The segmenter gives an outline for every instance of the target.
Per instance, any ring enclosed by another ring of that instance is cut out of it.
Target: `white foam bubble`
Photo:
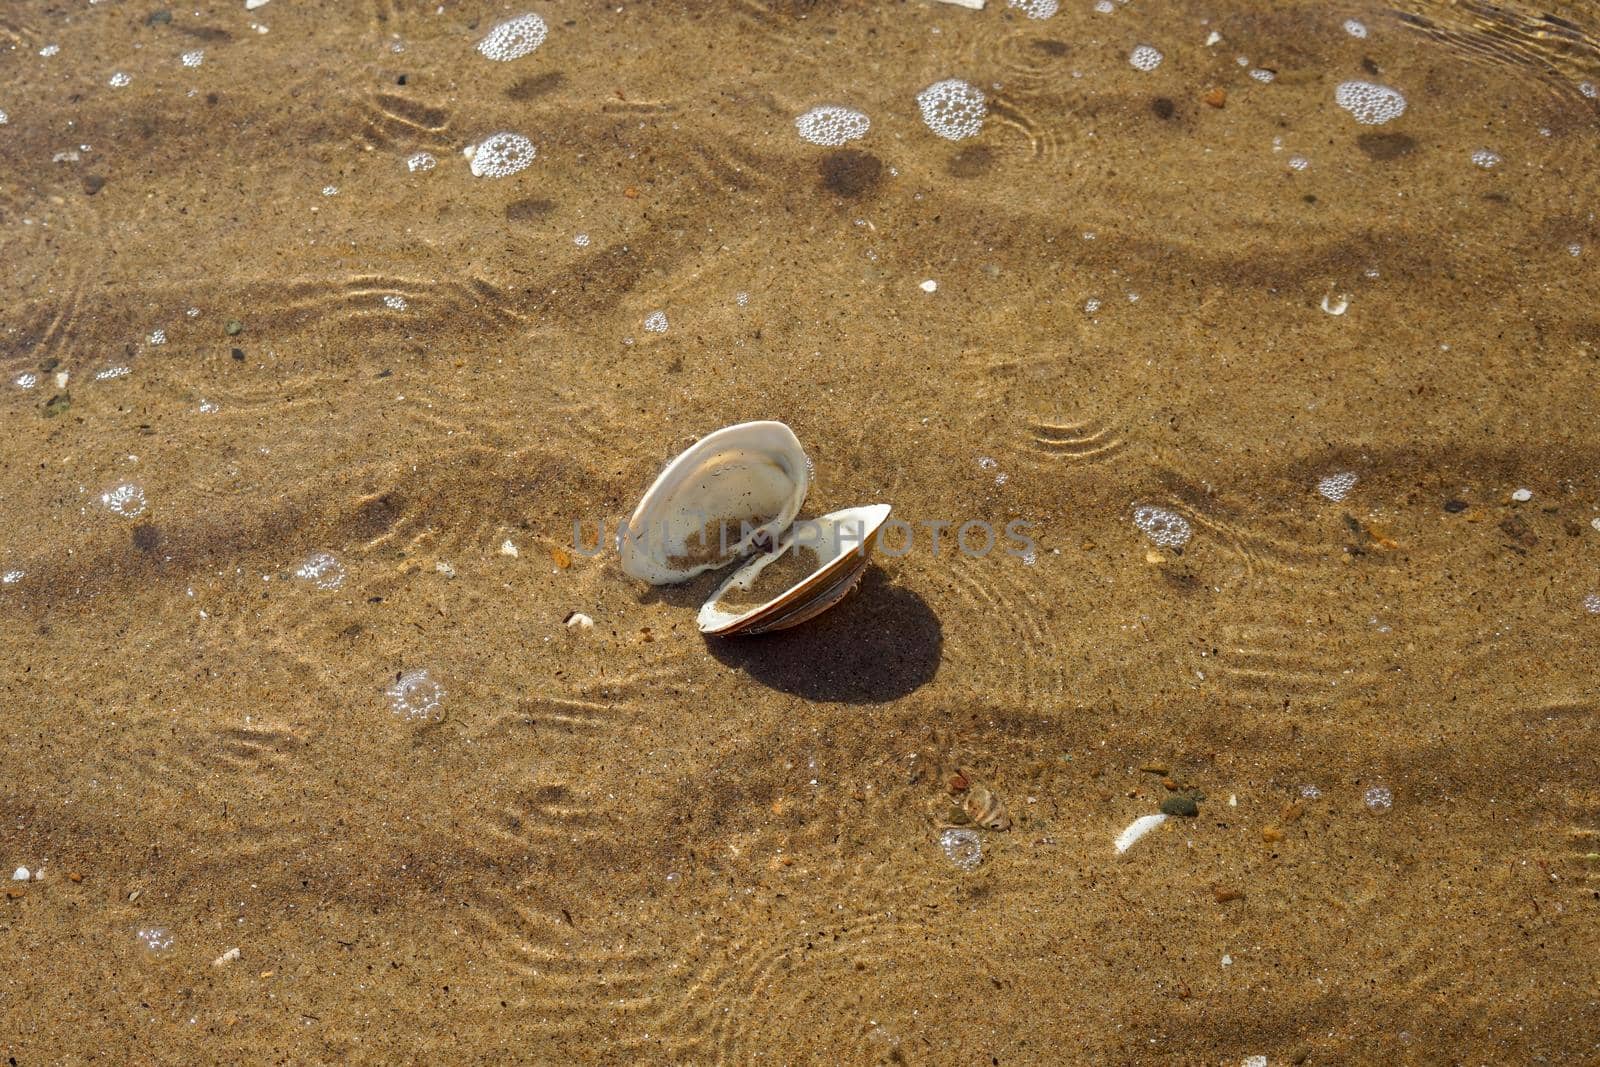
[[[446,693],[443,687],[431,677],[427,669],[416,669],[400,674],[386,691],[390,707],[394,714],[409,722],[437,722],[443,718],[442,703]]]
[[[1134,508],[1133,516],[1135,525],[1153,542],[1164,547],[1181,548],[1189,541],[1192,531],[1189,523],[1179,514],[1168,509],[1146,505],[1139,505]]]
[[[870,129],[870,118],[861,111],[837,105],[820,105],[795,118],[795,125],[801,139],[810,143],[825,146],[835,146],[864,137]]]
[[[916,98],[924,123],[938,136],[951,140],[959,140],[977,135],[981,130],[987,111],[987,102],[984,92],[962,79],[946,79],[928,86],[919,93]]]
[[[1474,164],[1483,169],[1490,169],[1502,162],[1502,156],[1487,148],[1478,148],[1472,152],[1471,159]]]
[[[118,71],[111,76],[108,82],[109,87],[118,88],[124,87],[131,83],[131,76],[124,72]]]
[[[119,517],[130,518],[137,517],[146,510],[147,500],[142,487],[135,483],[122,483],[104,492],[100,498],[101,505]]]
[[[668,320],[665,311],[658,310],[650,314],[644,321],[643,327],[647,332],[664,333],[668,331]]]
[[[488,59],[502,62],[515,60],[533,52],[544,42],[548,34],[547,24],[540,16],[530,13],[497,24],[478,44],[478,51]]]
[[[1343,501],[1358,481],[1358,476],[1352,472],[1342,472],[1323,477],[1317,484],[1317,491],[1330,501],[1339,502]]]
[[[4,109],[0,109],[0,125],[6,125],[9,121],[9,115]]]
[[[1351,37],[1361,39],[1366,37],[1368,32],[1366,26],[1361,22],[1355,19],[1348,19],[1343,24],[1344,31]]]
[[[406,163],[409,172],[425,172],[433,170],[438,164],[438,159],[429,152],[417,152],[407,158]]]
[[[137,928],[135,935],[137,941],[145,953],[154,956],[162,956],[171,950],[175,943],[175,937],[166,927],[153,925]]]
[[[508,132],[500,132],[486,139],[471,150],[471,171],[474,176],[496,178],[506,177],[525,169],[536,156],[536,148],[529,139],[519,134]]]
[[[1059,0],[1007,0],[1011,8],[1021,10],[1028,19],[1040,20],[1052,17],[1059,11]]]
[[[308,583],[321,590],[329,591],[337,589],[343,584],[346,574],[343,564],[331,553],[319,552],[307,558],[293,572],[295,578]]]
[[[1129,62],[1134,68],[1144,72],[1152,72],[1160,65],[1164,58],[1163,54],[1157,49],[1149,45],[1139,45],[1133,49],[1129,56]]]
[[[982,840],[976,831],[964,828],[949,828],[941,832],[940,839],[940,847],[949,862],[962,871],[972,871],[982,862]]]
[[[1404,96],[1397,90],[1387,86],[1363,81],[1348,81],[1337,86],[1335,93],[1335,103],[1354,117],[1358,123],[1369,125],[1383,125],[1399,117],[1406,111],[1407,103]]]

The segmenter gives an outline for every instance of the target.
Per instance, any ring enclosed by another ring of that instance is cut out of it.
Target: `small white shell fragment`
[[[513,558],[518,558],[520,553],[518,548],[514,542],[510,539],[506,539],[499,547],[499,554]]]
[[[213,960],[211,966],[220,968],[241,958],[241,951],[239,947],[235,947],[230,949]]]
[[[1327,313],[1334,316],[1342,316],[1349,307],[1349,300],[1346,294],[1330,294],[1323,296],[1320,307]]]
[[[920,283],[919,288],[926,293],[932,293],[936,291],[938,287],[937,281],[933,279],[927,279]]]
[[[985,6],[986,0],[937,0],[937,2],[948,4],[965,8],[972,10],[983,10]]]
[[[1263,1055],[1253,1055],[1245,1058],[1241,1063],[1241,1067],[1268,1067],[1269,1062],[1267,1056]]]
[[[1532,491],[1526,488],[1519,488],[1511,494],[1512,500],[1519,502],[1526,502],[1532,499]]]
[[[30,877],[30,872],[28,868],[20,866],[13,872],[12,881],[28,881]]]
[[[1137,819],[1126,828],[1117,838],[1115,842],[1115,850],[1118,855],[1124,853],[1142,837],[1166,821],[1168,815],[1158,813],[1143,816]]]
[[[1219,32],[1212,30],[1209,34],[1205,42],[1206,46],[1214,46],[1224,40]]]
[[[265,5],[270,0],[245,0],[244,6],[246,10],[255,10]]]
[[[454,567],[447,561],[441,560],[436,562],[435,567],[436,572],[448,578],[455,578],[457,573]]]
[[[594,621],[586,614],[574,612],[564,620],[568,629],[575,629],[585,631],[593,629]]]

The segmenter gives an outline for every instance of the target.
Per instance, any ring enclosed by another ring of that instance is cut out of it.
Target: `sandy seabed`
[[[1600,626],[1599,272],[1600,20],[1588,4],[1174,2],[961,7],[931,2],[332,2],[17,2],[0,9],[0,648],[0,1053],[10,1064],[163,1062],[1179,1064],[1573,1064],[1600,1061],[1600,753],[1594,649]],[[617,522],[669,459],[711,429],[752,418],[789,422],[817,467],[807,514],[884,501],[918,531],[911,552],[881,556],[852,599],[801,629],[742,641],[706,641],[693,618],[718,576],[651,589],[572,546],[573,523]],[[933,552],[926,523],[1031,523],[1032,554]],[[499,22],[532,10],[547,32],[526,55],[494,61],[476,47]],[[1010,829],[943,830],[978,786],[1009,812]],[[917,94],[950,78],[979,94],[939,105],[948,140],[924,121]],[[828,104],[867,118],[835,117],[812,144],[795,119]],[[1118,834],[1165,805],[1176,814],[1118,854]]]

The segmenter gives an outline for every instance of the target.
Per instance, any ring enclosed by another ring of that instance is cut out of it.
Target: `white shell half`
[[[700,632],[716,635],[753,634],[786,628],[807,620],[846,597],[865,572],[878,531],[890,514],[890,505],[878,504],[835,511],[816,519],[802,521],[787,531],[773,552],[760,552],[729,577],[702,606],[697,619]],[[815,556],[807,575],[774,596],[755,605],[726,606],[721,603],[732,591],[749,592],[763,570],[791,552]]]
[[[775,543],[797,515],[809,489],[810,467],[806,456],[791,428],[778,421],[756,421],[729,426],[710,434],[673,460],[646,492],[619,538],[620,565],[627,574],[654,584],[677,583],[745,556],[763,538]]]

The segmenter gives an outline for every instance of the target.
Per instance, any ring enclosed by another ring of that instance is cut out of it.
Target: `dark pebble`
[[[102,190],[106,183],[106,178],[99,175],[85,175],[82,180],[83,187],[87,195],[93,196]]]
[[[1198,805],[1193,797],[1187,794],[1177,793],[1166,797],[1160,806],[1160,812],[1165,815],[1189,818],[1197,817],[1199,813]]]
[[[1446,502],[1443,506],[1446,512],[1454,514],[1465,511],[1469,506],[1468,502],[1458,499],[1453,499]]]
[[[171,12],[163,9],[153,12],[147,17],[146,24],[151,27],[170,24],[172,20]]]
[[[231,356],[236,361],[244,361],[245,357],[245,351],[236,347],[231,349]]]

